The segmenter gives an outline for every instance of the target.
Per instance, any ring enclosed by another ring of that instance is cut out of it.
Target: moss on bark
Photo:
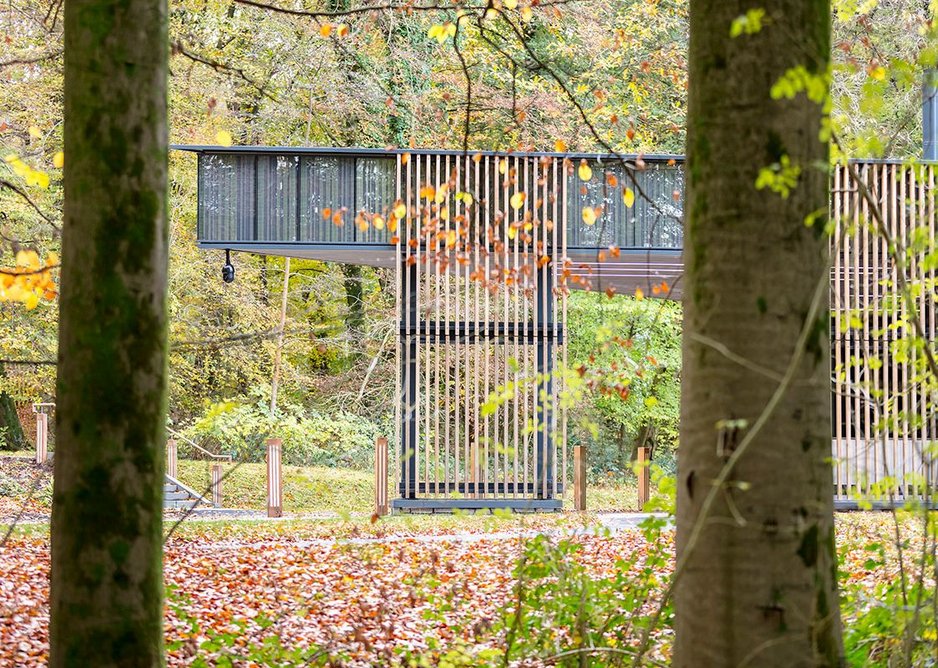
[[[52,525],[51,666],[158,666],[163,664],[161,539],[163,454],[166,373],[167,161],[166,91],[167,59],[166,0],[70,0],[65,6],[65,192],[57,396],[57,444]]]

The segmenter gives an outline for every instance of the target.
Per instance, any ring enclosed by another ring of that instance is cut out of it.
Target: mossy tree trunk
[[[802,66],[810,76],[826,76],[830,47],[830,3],[820,0],[778,0],[769,4],[692,0],[690,6],[690,68],[685,256],[685,325],[678,491],[677,555],[683,567],[676,593],[676,666],[837,666],[843,664],[835,565],[832,501],[828,287],[829,254],[823,219],[808,228],[806,218],[817,211],[823,218],[828,209],[828,145],[818,137],[823,110],[801,93],[792,99],[773,99],[769,89],[791,68]],[[762,168],[781,163],[784,155],[801,170],[788,197],[754,186]],[[754,430],[793,359],[802,330],[810,332],[788,387],[760,431]],[[731,24],[749,8],[767,8],[761,29],[731,39]],[[700,513],[719,475],[738,456],[705,519]],[[706,342],[717,341],[748,362],[740,365]],[[734,456],[748,437],[752,443]]]
[[[351,358],[359,358],[362,353],[362,337],[365,319],[364,289],[363,285],[362,266],[345,264],[342,266],[346,299],[347,311],[345,318],[345,322],[351,342]]]
[[[4,390],[1,383],[6,377],[4,365],[0,363],[0,430],[4,430],[0,440],[0,450],[17,450],[29,448],[29,443],[26,439],[13,397]]]
[[[165,0],[69,0],[65,8],[65,193],[57,397],[57,440],[52,521],[51,666],[156,666],[163,665],[161,535],[166,372],[167,199],[167,9]]]

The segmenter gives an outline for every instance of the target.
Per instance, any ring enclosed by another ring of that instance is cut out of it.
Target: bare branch
[[[33,64],[57,58],[63,54],[64,50],[60,47],[34,56],[24,57],[16,57],[6,60],[0,62],[0,68],[16,65],[26,65]]]
[[[259,82],[249,75],[242,69],[213,59],[203,55],[196,53],[188,48],[181,41],[177,41],[172,46],[172,53],[181,55],[197,63],[207,66],[217,72],[228,72],[233,74],[240,78],[253,87],[263,96],[274,102],[279,102],[279,100],[267,90],[268,84]]]
[[[54,228],[57,234],[61,232],[61,227],[53,221],[51,217],[42,210],[31,198],[25,191],[18,186],[6,180],[0,179],[0,187],[5,187],[13,191],[28,203],[48,224]]]
[[[13,366],[17,365],[30,366],[54,366],[58,364],[55,360],[35,360],[13,359],[0,359],[0,364]]]
[[[234,0],[239,4],[290,15],[315,18],[334,18],[389,10],[403,12],[449,10],[453,10],[454,6],[450,3],[422,5],[416,5],[409,1],[396,3],[367,4],[346,10],[334,11],[312,11],[292,9],[250,0]]]

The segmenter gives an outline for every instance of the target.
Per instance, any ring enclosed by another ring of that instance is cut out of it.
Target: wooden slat
[[[512,430],[513,437],[511,443],[513,454],[513,482],[517,490],[519,482],[519,423],[521,415],[521,393],[518,386],[520,379],[519,366],[521,362],[519,342],[516,337],[513,348],[514,368],[511,374],[513,389],[511,396]],[[519,279],[518,275],[520,235],[516,227],[513,242],[510,272],[515,276],[510,289],[511,303],[511,319],[518,331],[520,323],[519,312]],[[509,206],[508,210],[513,223],[518,223],[520,211]],[[509,194],[513,190],[511,166],[506,174],[507,178],[506,187]],[[514,179],[517,185],[519,174],[519,163],[518,158],[514,156]]]
[[[561,217],[561,224],[559,228],[561,250],[559,267],[563,267],[567,260],[568,212],[567,202],[570,195],[568,191],[568,182],[565,169],[561,167],[561,179],[562,194],[560,207]],[[568,368],[567,322],[567,304],[566,295],[567,287],[564,282],[557,282],[561,287],[560,304],[561,316],[560,325],[564,343],[560,345],[561,359],[561,366],[565,374]],[[564,405],[560,410],[562,457],[562,479],[566,489],[568,479],[567,470],[568,452],[567,409]],[[561,380],[559,391],[566,393],[566,384]]]
[[[928,174],[928,203],[925,220],[928,226],[929,247],[931,252],[935,253],[935,166],[930,164],[927,168]],[[931,337],[935,337],[935,333],[938,332],[938,321],[935,314],[936,306],[934,296],[927,303],[928,321],[926,331],[931,333]],[[934,403],[930,403],[929,408],[930,415],[926,425],[928,441],[938,437],[938,421],[936,421],[936,412]],[[927,479],[933,490],[938,484],[938,478],[936,474],[938,470],[938,465],[932,457],[931,466],[926,468],[925,473]],[[938,272],[933,268],[927,274],[928,285],[937,285]],[[933,345],[933,341],[928,341],[925,345]]]
[[[886,336],[890,342],[887,351],[889,384],[890,390],[887,396],[887,409],[891,415],[891,428],[889,432],[890,446],[895,461],[894,472],[901,481],[905,479],[906,464],[900,448],[901,444],[899,437],[900,430],[897,400],[901,392],[898,366],[893,360],[890,348],[895,338],[895,332],[890,329]],[[890,165],[889,170],[890,196],[890,203],[887,212],[888,218],[886,222],[891,237],[895,239],[897,214],[897,204],[900,174],[895,165]],[[890,260],[888,275],[889,279],[889,291],[894,296],[897,284],[897,272],[896,263]],[[896,308],[894,303],[890,305],[889,320],[893,321],[896,316]],[[900,485],[900,492],[905,494],[904,486]]]
[[[842,469],[844,440],[843,427],[843,402],[844,388],[839,378],[843,363],[841,330],[842,324],[842,258],[839,241],[842,227],[842,198],[841,190],[846,186],[843,182],[843,168],[839,166],[834,169],[832,214],[834,222],[834,233],[831,238],[830,246],[832,255],[833,271],[831,308],[833,317],[832,330],[832,352],[835,374],[833,403],[834,409],[833,464],[835,498],[843,498],[843,479]]]
[[[863,470],[867,485],[865,493],[869,491],[869,482],[875,474],[875,449],[871,425],[872,419],[871,402],[866,399],[871,388],[869,363],[871,354],[869,337],[870,271],[869,261],[870,247],[870,228],[871,214],[867,198],[861,198],[860,219],[857,231],[858,239],[856,260],[857,274],[857,306],[863,326],[858,332],[860,361],[857,399],[860,411],[861,428],[858,438],[862,438],[861,450]],[[865,169],[863,173],[864,181],[874,195],[875,184],[874,169]]]
[[[896,396],[902,403],[897,402],[899,425],[895,436],[900,442],[900,449],[902,453],[903,471],[908,474],[909,457],[912,453],[909,441],[908,419],[900,413],[908,410],[908,400],[909,380],[908,376],[909,364],[898,365],[898,381],[896,387]],[[907,188],[909,169],[902,166],[899,171],[899,215],[891,224],[893,240],[899,243],[898,248],[905,248],[906,211],[905,202],[909,194]],[[906,316],[905,299],[898,299],[898,307],[895,316],[901,319]],[[893,285],[894,294],[898,295],[899,287],[899,266],[896,265],[896,280]],[[896,339],[904,338],[904,332],[896,329]]]
[[[401,407],[403,395],[402,387],[403,377],[401,366],[405,358],[403,348],[405,344],[405,338],[398,336],[395,344],[393,361],[395,368],[394,413],[393,442],[398,449],[402,441],[402,411]],[[395,325],[402,323],[402,284],[401,239],[404,235],[406,224],[406,216],[404,221],[397,221],[397,229],[392,233],[397,239],[395,246],[394,287],[395,295]],[[402,163],[402,155],[397,155],[395,162],[395,202],[404,200],[405,167]],[[394,212],[390,212],[387,218],[389,222]]]

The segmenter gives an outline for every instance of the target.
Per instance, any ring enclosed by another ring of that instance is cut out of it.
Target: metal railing
[[[208,457],[215,460],[231,462],[233,459],[231,455],[213,453],[197,443],[183,434],[167,426],[165,430],[175,438],[183,441]]]

